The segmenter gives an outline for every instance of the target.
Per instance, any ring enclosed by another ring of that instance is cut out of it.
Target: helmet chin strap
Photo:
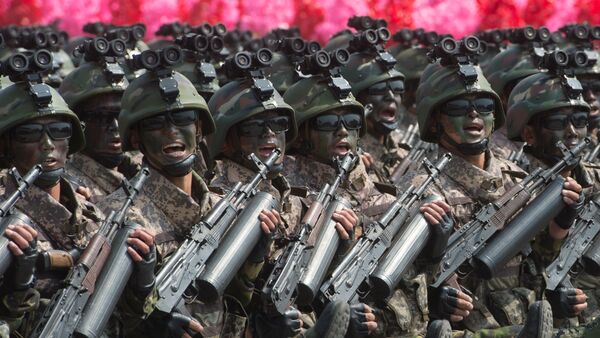
[[[38,187],[42,189],[47,189],[54,186],[59,183],[61,177],[64,172],[64,168],[57,168],[59,169],[47,170],[42,172],[39,177],[35,180],[34,184]]]
[[[181,177],[186,175],[192,171],[194,164],[196,160],[196,155],[192,153],[184,159],[178,162],[164,166],[160,170],[169,176],[174,177]]]
[[[447,142],[461,153],[468,156],[478,155],[484,153],[488,149],[489,141],[489,136],[480,141],[475,143],[463,143],[461,144],[457,143],[449,137],[448,137],[446,133],[443,133],[442,136],[446,142]]]
[[[118,166],[123,162],[125,158],[125,153],[115,154],[102,153],[98,153],[93,155],[93,159],[105,167],[110,169],[114,168]]]
[[[390,133],[399,127],[399,123],[397,120],[393,122],[375,121],[374,126],[375,132],[382,135],[386,135]]]

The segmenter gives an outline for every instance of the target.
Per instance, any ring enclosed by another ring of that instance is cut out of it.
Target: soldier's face
[[[591,106],[591,110],[589,114],[588,123],[588,130],[590,134],[595,134],[600,124],[600,78],[597,79],[589,77],[588,78],[582,77],[580,80],[583,86],[584,90],[583,97],[586,102]]]
[[[335,109],[324,113],[310,120],[308,128],[308,138],[310,143],[313,147],[311,154],[312,157],[322,163],[330,163],[334,156],[340,157],[346,155],[349,151],[356,152],[360,128],[362,124],[359,114],[342,109]]]
[[[563,156],[556,144],[559,141],[563,142],[566,147],[571,148],[575,146],[587,136],[587,124],[588,112],[577,108],[564,108],[559,110],[551,112],[539,118],[539,128],[535,128],[534,134],[535,138],[531,145],[541,150],[546,154],[553,156]]]
[[[92,158],[104,157],[114,155],[120,155],[123,153],[121,140],[118,129],[118,117],[120,110],[120,97],[102,97],[103,100],[98,99],[85,106],[88,106],[80,114],[86,126],[85,132],[86,142],[86,147],[84,152]]]
[[[236,146],[242,154],[245,160],[252,152],[260,158],[264,162],[270,155],[274,149],[279,148],[282,152],[275,164],[280,164],[283,162],[286,144],[286,131],[288,131],[291,123],[288,116],[274,111],[268,111],[256,115],[237,124],[236,129],[238,137],[238,142]]]
[[[402,80],[388,80],[373,85],[359,94],[359,101],[365,105],[371,105],[372,110],[368,116],[369,121],[372,123],[393,123],[401,118],[400,111],[402,100],[402,95],[404,92],[404,84]]]
[[[490,96],[474,95],[465,95],[450,100],[441,106],[441,114],[438,115],[438,121],[441,125],[445,134],[451,139],[458,144],[471,144],[480,142],[491,135],[494,127],[494,120],[495,102]]]
[[[69,149],[69,141],[72,134],[72,127],[70,122],[65,119],[50,117],[40,117],[27,122],[11,129],[10,134],[10,151],[13,164],[22,175],[37,164],[41,164],[44,171],[47,171],[64,168]]]
[[[197,140],[201,139],[201,122],[196,111],[187,110],[155,115],[139,122],[137,130],[138,131],[140,148],[142,151],[146,160],[154,167],[160,170],[166,166],[178,163],[184,160],[196,151]],[[138,136],[132,134],[132,140]]]

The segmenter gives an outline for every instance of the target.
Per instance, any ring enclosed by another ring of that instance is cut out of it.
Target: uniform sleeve
[[[8,326],[13,336],[15,332],[18,332],[26,337],[35,324],[35,323],[26,319],[32,318],[39,305],[40,295],[33,287],[23,291],[7,290],[4,286],[0,288],[0,297],[1,301],[0,306],[0,320],[4,321]]]

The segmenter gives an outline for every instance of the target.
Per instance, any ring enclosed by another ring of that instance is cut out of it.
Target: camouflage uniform
[[[534,291],[521,285],[523,276],[521,257],[516,257],[507,263],[504,270],[496,277],[489,280],[483,280],[472,275],[461,280],[461,284],[473,291],[476,298],[474,302],[474,309],[471,313],[460,325],[480,336],[506,336],[518,329],[510,326],[523,324],[528,307],[537,299]],[[430,188],[431,192],[444,198],[445,202],[449,204],[456,221],[455,227],[459,228],[468,222],[483,204],[495,201],[523,176],[523,171],[511,162],[496,158],[489,150],[486,154],[486,170],[479,169],[458,156],[453,158],[439,177]],[[555,252],[560,246],[559,241],[552,241],[544,231],[534,248],[538,252]],[[405,176],[404,186],[411,184],[420,184],[426,177],[422,171]],[[459,335],[466,334],[459,331]]]
[[[129,211],[129,220],[142,226],[154,235],[160,261],[165,261],[178,247],[193,225],[199,222],[202,218],[220,198],[216,193],[212,193],[199,175],[193,172],[193,178],[192,197],[186,194],[154,169],[150,168],[151,174],[137,198],[136,203]],[[245,326],[245,318],[228,312],[225,303],[220,299],[212,303],[203,303],[197,300],[185,305],[204,328],[203,337],[241,337]],[[121,204],[125,196],[122,190],[117,190],[98,204],[104,210],[117,209]],[[143,326],[136,329],[132,334],[138,336],[151,333],[152,328]]]
[[[360,138],[361,149],[371,154],[376,162],[372,165],[374,166],[370,171],[369,175],[374,182],[387,183],[388,179],[398,164],[405,158],[408,153],[406,149],[399,147],[403,135],[401,131],[397,129],[384,137],[384,142],[382,145],[378,139],[369,133]]]
[[[90,201],[96,203],[117,189],[124,178],[123,174],[115,170],[107,168],[91,158],[83,154],[79,153],[73,155],[67,163],[65,167],[66,172],[77,179],[81,185],[91,190],[91,194]]]

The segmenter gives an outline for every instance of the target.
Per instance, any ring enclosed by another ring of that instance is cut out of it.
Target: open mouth
[[[380,112],[379,115],[381,119],[388,122],[392,122],[395,120],[396,116],[396,109],[395,109],[392,107],[388,107]]]
[[[57,165],[57,160],[53,157],[48,157],[42,161],[41,164],[44,169],[51,168]]]
[[[351,149],[350,144],[347,142],[344,141],[337,143],[335,147],[335,154],[338,156],[343,156],[347,154]]]
[[[462,129],[468,133],[474,133],[478,134],[483,131],[483,125],[478,123],[473,123],[469,125]]]
[[[110,140],[108,144],[108,148],[109,150],[118,151],[120,152],[122,149],[122,143],[120,138],[117,138]]]
[[[163,153],[171,157],[180,157],[184,155],[185,155],[185,150],[186,148],[184,144],[179,142],[175,142],[167,145],[163,147]]]
[[[263,158],[266,158],[270,156],[271,154],[276,148],[275,144],[269,144],[261,146],[258,149],[258,155]]]

